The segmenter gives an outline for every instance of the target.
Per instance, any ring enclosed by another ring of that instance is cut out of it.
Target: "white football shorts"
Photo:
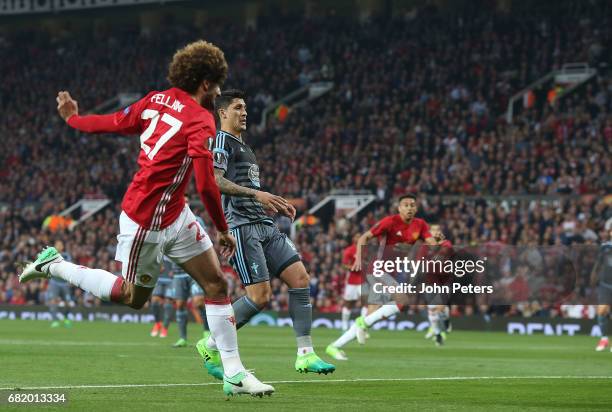
[[[355,301],[360,299],[361,295],[361,285],[351,284],[346,283],[344,291],[343,298],[346,301]]]
[[[179,265],[200,254],[212,247],[212,242],[204,229],[197,221],[194,214],[186,204],[179,217],[170,226],[158,231],[151,231],[143,228],[135,222],[123,211],[120,216],[120,232],[117,237],[118,241],[115,259],[122,263],[122,275],[125,281],[144,287],[154,288],[158,279],[164,254]]]

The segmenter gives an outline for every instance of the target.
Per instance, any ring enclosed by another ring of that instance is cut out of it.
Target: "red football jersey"
[[[431,260],[435,259],[441,261],[443,266],[447,260],[451,258],[454,252],[452,243],[446,239],[437,246],[422,245],[415,257],[416,260],[422,259]],[[425,272],[424,283],[427,284],[431,284],[436,283],[440,285],[443,285],[452,283],[453,275],[435,271],[435,270]]]
[[[399,214],[395,214],[382,219],[374,225],[370,231],[375,236],[379,238],[386,235],[386,245],[391,246],[400,243],[414,244],[419,239],[424,240],[432,236],[429,231],[429,228],[427,224],[423,219],[417,218],[413,218],[410,223],[405,223]]]
[[[113,115],[114,126],[112,131],[123,134],[140,134],[141,149],[138,159],[138,169],[123,198],[122,208],[129,217],[145,229],[157,231],[169,226],[177,219],[184,207],[184,193],[192,172],[192,159],[198,157],[212,157],[209,148],[209,139],[214,139],[216,128],[212,113],[201,106],[187,93],[177,88],[173,88],[163,91],[153,91],[137,102]]]
[[[342,263],[345,265],[350,266],[354,265],[356,254],[357,249],[355,244],[352,244],[344,249],[343,252]],[[362,284],[362,276],[360,271],[352,271],[348,270],[348,275],[346,280],[347,284],[358,285]]]

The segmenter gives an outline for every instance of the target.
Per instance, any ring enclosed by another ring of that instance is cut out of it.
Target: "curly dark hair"
[[[182,48],[176,51],[169,66],[167,79],[172,86],[179,88],[189,93],[195,93],[200,85],[205,80],[221,86],[227,77],[228,66],[223,51],[213,44],[202,40],[200,40],[189,44]]]

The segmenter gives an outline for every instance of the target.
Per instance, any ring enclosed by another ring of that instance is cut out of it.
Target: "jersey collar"
[[[219,130],[219,133],[223,133],[223,134],[232,138],[241,143],[241,144],[245,144],[245,143],[242,139],[242,138],[237,137],[232,134],[228,132],[223,130]]]

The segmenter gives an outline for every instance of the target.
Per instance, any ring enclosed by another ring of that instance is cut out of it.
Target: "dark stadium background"
[[[0,1],[0,141],[0,305],[44,305],[45,281],[19,285],[17,263],[31,258],[45,245],[61,238],[75,263],[121,272],[114,258],[121,197],[136,167],[137,138],[82,136],[67,128],[54,110],[57,90],[69,90],[85,112],[122,93],[142,93],[167,87],[164,75],[173,50],[200,37],[218,44],[225,51],[231,70],[226,86],[244,89],[249,97],[249,140],[259,157],[264,189],[293,200],[302,213],[335,190],[371,192],[377,200],[355,218],[336,217],[299,228],[294,239],[312,276],[311,295],[316,311],[338,313],[345,272],[340,263],[341,252],[356,231],[361,233],[393,209],[397,196],[405,192],[419,193],[420,217],[441,222],[447,237],[457,244],[556,245],[595,245],[608,238],[603,227],[612,217],[612,112],[612,83],[610,79],[611,3],[607,1],[346,1],[156,2],[135,6],[115,7],[113,1]],[[534,89],[535,105],[515,110],[511,124],[506,119],[509,98],[533,82],[571,62],[582,62],[598,72],[574,91],[549,102],[550,84]],[[558,303],[532,301],[505,307],[482,305],[454,307],[451,315],[550,317],[568,316]],[[42,228],[45,220],[85,197],[111,199],[111,204],[73,230]],[[261,122],[265,107],[302,87],[315,82],[333,82],[330,92],[286,113],[275,110]],[[275,280],[271,310],[286,310],[286,286]],[[77,305],[109,305],[87,297],[76,291]],[[227,267],[235,297],[244,293]],[[578,303],[590,293],[587,285],[579,285]],[[586,306],[576,316],[593,317],[593,309]],[[277,223],[288,232],[287,220]],[[26,13],[10,13],[21,6]],[[37,12],[53,5],[54,11]]]

